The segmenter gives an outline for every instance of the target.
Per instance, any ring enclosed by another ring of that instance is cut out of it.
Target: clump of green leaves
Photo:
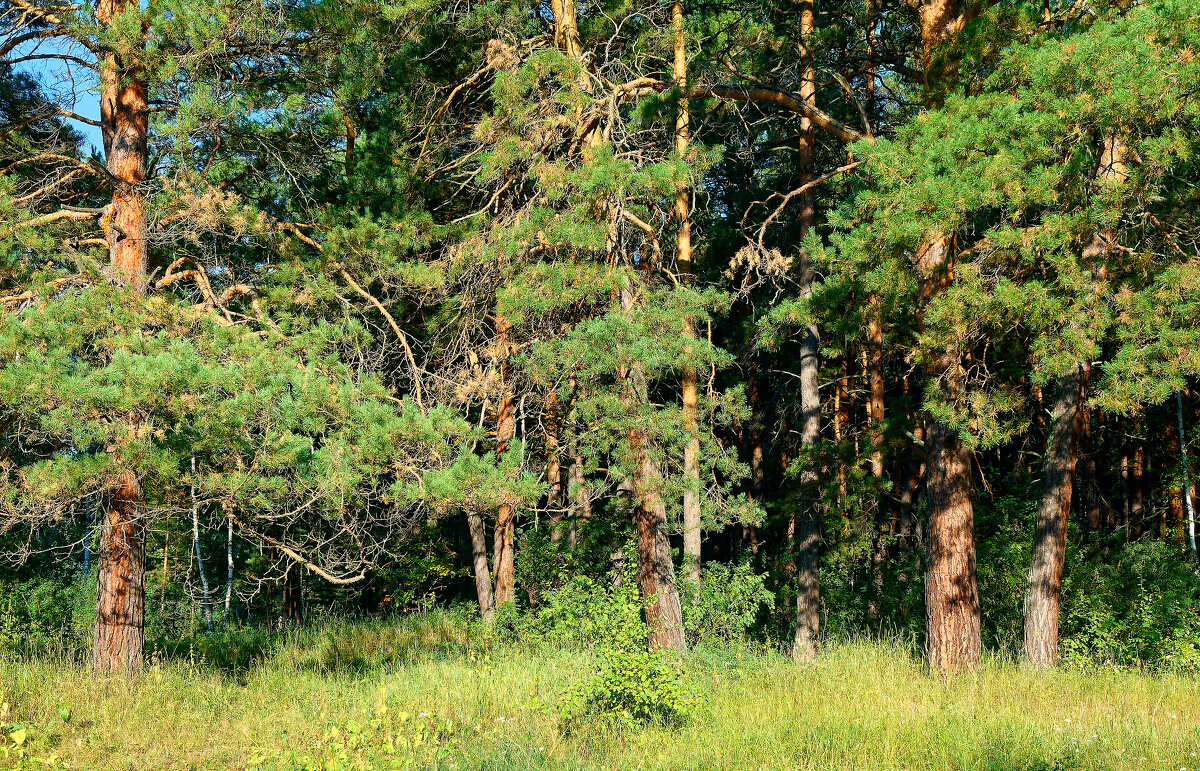
[[[581,575],[574,577],[563,586],[547,593],[540,608],[526,622],[525,629],[531,636],[554,644],[572,646],[578,645],[597,646],[616,651],[627,652],[644,648],[649,630],[641,616],[641,607],[636,586],[630,579],[615,587],[609,582]]]
[[[584,724],[594,722],[608,723],[624,729],[633,729],[652,724],[676,727],[688,721],[699,705],[699,698],[686,683],[683,670],[676,660],[661,651],[637,652],[603,649],[599,654],[601,665],[595,674],[563,694],[560,718],[564,731],[569,733]]]
[[[748,562],[732,565],[709,562],[702,572],[699,590],[692,602],[683,602],[685,632],[690,644],[705,643],[724,645],[744,641],[754,625],[762,606],[772,607],[775,597],[774,593],[765,587],[766,576],[755,572]]]

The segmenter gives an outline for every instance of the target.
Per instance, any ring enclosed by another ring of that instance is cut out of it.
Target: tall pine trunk
[[[139,187],[145,177],[148,142],[148,89],[145,74],[111,50],[100,56],[100,113],[107,168],[113,184],[111,210],[101,221],[108,240],[110,265],[128,288],[138,295],[145,293],[147,268],[145,201]],[[107,496],[108,510],[102,518],[97,605],[92,667],[96,672],[134,672],[140,670],[144,637],[145,548],[144,497],[136,472],[125,468],[110,479]],[[138,13],[138,4],[132,0],[100,0],[94,13],[100,26],[107,29],[125,12]],[[137,416],[127,416],[131,430],[137,431]]]
[[[98,589],[95,633],[93,647],[93,670],[98,672],[133,673],[141,669],[144,637],[145,555],[144,503],[140,485],[133,471],[124,471],[110,483],[106,511],[101,522],[101,537],[98,555]]]
[[[649,645],[651,649],[686,650],[681,607],[670,546],[666,531],[667,517],[662,494],[663,482],[661,470],[654,455],[655,450],[644,428],[634,427],[628,431],[632,465],[632,478],[628,480],[634,502],[634,520],[637,548],[637,579],[647,623],[650,628]],[[622,399],[627,403],[645,403],[648,399],[645,379],[637,363],[631,361],[621,367]],[[621,311],[628,312],[635,302],[633,287],[627,284],[621,288],[620,299]]]
[[[868,411],[870,420],[870,439],[871,443],[870,468],[872,477],[881,484],[884,476],[883,438],[883,425],[885,418],[882,324],[878,298],[872,293],[869,303],[868,335],[866,359],[867,378],[869,389]],[[881,494],[876,500],[873,515],[871,559],[872,594],[867,608],[870,620],[879,620],[883,591],[884,566],[887,556],[887,540],[891,530],[887,507],[882,505],[883,498]]]
[[[1029,664],[1036,668],[1054,667],[1058,660],[1058,631],[1065,552],[1075,470],[1084,418],[1084,403],[1090,364],[1081,364],[1062,376],[1052,411],[1043,462],[1043,495],[1038,509],[1032,559],[1025,602],[1024,653]]]
[[[970,488],[970,455],[956,428],[929,416],[925,432],[927,453],[926,490],[928,505],[928,537],[925,587],[928,655],[931,666],[936,670],[950,672],[977,664],[982,655],[981,622],[977,583],[973,507]],[[943,291],[950,281],[950,239],[930,239],[921,250],[918,261],[923,306]],[[929,354],[925,363],[925,377],[939,388],[941,400],[952,405],[959,401],[963,392],[961,353],[952,344],[946,349]]]
[[[515,512],[511,503],[502,503],[499,507],[495,524],[493,545],[494,603],[497,608],[514,600],[514,556]],[[496,321],[498,343],[501,349],[501,393],[497,416],[496,454],[498,458],[508,452],[516,427],[512,386],[512,371],[509,359],[512,343],[512,325],[505,317],[498,315]]]
[[[699,442],[697,418],[697,369],[693,362],[685,362],[681,378],[683,418],[687,435],[684,455],[683,532],[684,556],[687,561],[686,576],[692,603],[698,599],[701,561],[701,518],[699,464]],[[675,151],[682,160],[688,153],[690,113],[687,84],[686,40],[682,0],[675,0],[672,6],[672,22],[674,29],[673,74],[679,94],[676,107],[675,136]],[[675,203],[675,215],[678,221],[676,265],[682,280],[688,283],[693,271],[690,213],[690,197],[688,188],[685,184],[680,186]],[[694,321],[689,318],[684,320],[684,337],[695,339]]]
[[[810,661],[816,658],[819,633],[819,476],[810,455],[801,460],[805,465],[801,474],[801,509],[798,513],[795,540],[797,575],[796,621],[793,654],[797,660]],[[820,437],[819,356],[819,337],[815,322],[806,327],[800,346],[801,445],[807,450],[814,448]],[[799,11],[802,46],[801,57],[807,60],[800,90],[801,99],[815,106],[815,72],[806,46],[815,29],[815,10],[813,0],[801,0]],[[808,184],[814,177],[815,130],[810,120],[804,117],[801,121],[800,152],[801,184]],[[803,238],[815,225],[815,201],[811,189],[802,194],[800,217]],[[799,281],[801,295],[806,298],[812,297],[813,272],[809,256],[802,252]]]

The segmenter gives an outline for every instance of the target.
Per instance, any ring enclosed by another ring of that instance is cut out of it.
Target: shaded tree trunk
[[[797,576],[796,622],[793,655],[797,660],[810,661],[816,659],[819,634],[819,543],[820,539],[818,473],[809,455],[803,459],[805,465],[801,473],[801,509],[797,514],[795,541]],[[819,335],[815,323],[810,323],[805,329],[800,345],[801,444],[807,450],[814,449],[820,437],[819,362]],[[815,106],[815,71],[806,45],[815,30],[815,10],[813,0],[800,0],[801,58],[807,60],[800,88],[800,97],[809,104]],[[802,118],[799,144],[800,184],[808,184],[814,177],[815,128],[809,118]],[[802,194],[800,205],[801,239],[815,226],[815,199],[811,189]],[[813,273],[809,256],[802,252],[799,280],[801,297],[810,298],[813,291]]]
[[[884,476],[883,439],[883,423],[885,419],[882,324],[878,299],[873,293],[869,299],[870,315],[868,322],[868,334],[866,360],[869,391],[868,410],[870,421],[870,440],[871,444],[870,469],[872,477],[881,484]],[[882,504],[882,495],[876,497],[873,515],[871,558],[872,595],[868,607],[868,617],[873,620],[878,620],[883,592],[883,576],[887,555],[887,541],[891,528],[887,509]]]
[[[203,563],[200,545],[198,506],[196,499],[194,485],[191,491],[192,504],[191,509],[193,540],[193,549],[202,590],[202,606],[205,617],[207,630],[211,635],[213,631],[213,625],[210,587]],[[193,477],[195,473],[195,459],[191,458],[191,466]]]
[[[482,617],[486,620],[491,620],[494,614],[495,604],[492,591],[493,584],[488,562],[488,554],[485,527],[482,515],[477,510],[469,509],[467,515],[472,551],[472,563],[478,603]]]
[[[573,452],[569,472],[569,493],[571,501],[571,517],[568,535],[568,547],[573,550],[578,544],[580,530],[586,525],[591,515],[591,500],[586,485],[584,474],[584,461],[581,455]]]
[[[1032,558],[1025,601],[1024,652],[1027,662],[1036,668],[1054,667],[1058,660],[1058,634],[1062,579],[1075,469],[1084,418],[1084,405],[1090,364],[1081,364],[1061,378],[1052,412],[1043,461],[1043,493],[1037,515]]]
[[[285,574],[282,590],[282,601],[281,614],[283,619],[294,624],[301,624],[303,620],[303,590],[301,578],[302,567],[298,564],[294,563],[289,565]]]
[[[560,430],[557,392],[552,388],[547,392],[545,403],[547,502],[551,540],[554,544],[561,540],[563,533],[563,516],[562,471],[559,456],[559,436]]]

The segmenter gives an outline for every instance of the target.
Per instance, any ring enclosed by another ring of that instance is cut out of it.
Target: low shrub
[[[705,564],[701,573],[701,584],[699,592],[694,598],[687,595],[687,589],[683,589],[683,610],[685,631],[689,644],[695,645],[699,643],[726,644],[745,641],[751,629],[755,624],[760,610],[773,606],[775,594],[766,588],[767,576],[755,573],[749,563],[730,565],[711,562]],[[681,580],[678,585],[685,587]]]
[[[698,696],[685,684],[683,671],[677,662],[662,652],[626,651],[607,649],[600,652],[600,667],[594,675],[578,684],[561,696],[560,720],[565,732],[570,732],[583,723],[598,720],[615,724],[624,728],[634,728],[648,724],[678,727],[689,719],[698,704]]]

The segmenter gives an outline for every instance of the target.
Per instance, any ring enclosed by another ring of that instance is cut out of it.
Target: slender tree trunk
[[[495,605],[492,590],[493,584],[488,562],[488,554],[485,528],[483,518],[477,510],[469,509],[467,513],[468,525],[471,539],[473,571],[479,606],[482,617],[489,622],[493,617]]]
[[[139,296],[145,291],[147,265],[145,204],[139,186],[144,181],[148,143],[148,94],[145,76],[111,51],[105,53],[100,60],[100,114],[107,167],[113,183],[111,211],[101,222],[108,239],[110,264],[127,287]],[[109,508],[102,521],[97,608],[92,667],[97,672],[134,672],[140,670],[144,635],[145,546],[144,518],[145,510],[141,486],[135,470],[127,469],[115,474],[107,494]],[[108,28],[120,14],[139,9],[134,0],[99,0],[94,14],[101,28]],[[136,431],[136,416],[130,415],[129,424]]]
[[[1177,423],[1179,439],[1181,468],[1182,474],[1182,493],[1187,514],[1187,528],[1188,538],[1193,564],[1200,564],[1200,555],[1197,551],[1196,530],[1196,520],[1187,453],[1187,444],[1183,416],[1183,408],[1182,391],[1176,391]]]
[[[811,456],[806,456],[801,474],[801,509],[797,514],[796,538],[797,590],[796,622],[793,655],[797,660],[811,661],[816,659],[819,634],[819,542],[820,538],[818,474]],[[801,443],[805,450],[813,450],[820,437],[819,361],[819,337],[816,325],[811,322],[805,330],[800,346]],[[800,88],[801,99],[815,107],[815,71],[806,45],[815,30],[815,10],[813,0],[801,0],[799,8],[802,51],[800,55],[806,62]],[[800,152],[801,184],[806,184],[814,178],[815,129],[809,119],[803,118],[801,122]],[[815,225],[815,198],[810,189],[801,195],[800,216],[803,238]],[[810,298],[813,291],[813,273],[809,256],[802,252],[799,280],[801,297]]]
[[[301,581],[301,566],[296,563],[289,563],[284,578],[282,590],[282,617],[285,621],[296,624],[301,624],[303,617],[303,601],[302,597],[303,589]]]
[[[226,625],[230,624],[234,573],[233,532],[233,520],[227,517],[226,562],[226,588],[224,600],[224,620]]]
[[[1093,425],[1096,412],[1085,405],[1080,443],[1080,458],[1077,464],[1077,484],[1084,515],[1084,520],[1089,538],[1093,538],[1100,530],[1102,519],[1102,502],[1098,487],[1096,455],[1098,451],[1099,432]]]
[[[571,501],[571,517],[568,535],[568,547],[573,550],[577,546],[580,531],[587,523],[591,515],[591,500],[586,485],[584,473],[584,459],[579,453],[573,451],[569,472],[569,493]]]
[[[211,635],[213,631],[211,596],[209,584],[203,563],[200,542],[198,510],[198,504],[196,498],[194,484],[191,489],[191,497],[192,501],[191,510],[194,551],[197,567],[202,589],[202,607],[205,615],[207,630]],[[191,458],[191,466],[193,477],[195,474],[195,459]]]
[[[883,425],[885,418],[882,323],[878,299],[873,293],[869,299],[870,315],[868,322],[868,341],[866,357],[869,392],[868,410],[870,421],[870,440],[871,444],[870,469],[873,478],[881,484],[884,476],[883,439]],[[890,521],[887,510],[882,504],[883,497],[879,495],[876,499],[873,514],[871,557],[872,595],[868,608],[868,617],[873,620],[878,620],[880,615],[880,603],[883,595],[884,571],[887,555],[887,540],[890,533]]]
[[[1038,509],[1032,559],[1025,602],[1024,651],[1027,662],[1036,668],[1054,667],[1058,660],[1058,631],[1064,561],[1075,468],[1082,430],[1089,364],[1080,364],[1061,378],[1053,408],[1043,461],[1043,495]]]
[[[502,503],[499,507],[495,526],[493,548],[494,600],[496,608],[514,601],[514,559],[515,511],[511,503]],[[511,442],[515,435],[516,421],[513,407],[512,374],[510,359],[512,343],[512,324],[504,317],[498,315],[496,321],[498,341],[503,359],[501,366],[501,394],[497,416],[496,454],[498,458],[509,451]]]
[[[94,531],[94,526],[93,522],[95,514],[92,507],[89,505],[83,541],[83,559],[82,572],[84,585],[86,585],[90,571],[91,543]]]
[[[697,368],[688,361],[682,371],[682,408],[687,439],[684,454],[683,532],[684,554],[686,562],[686,578],[692,603],[698,599],[701,562],[701,518],[699,464],[699,442],[697,418]],[[686,36],[682,0],[676,0],[672,5],[672,24],[674,28],[673,74],[679,95],[676,106],[675,137],[676,155],[685,160],[689,149],[690,113],[687,86]],[[689,282],[693,271],[690,218],[690,197],[688,185],[680,185],[675,202],[675,215],[678,222],[676,265],[683,282]],[[694,321],[689,318],[684,320],[684,337],[695,338]]]
[[[563,534],[563,514],[564,510],[562,490],[562,471],[559,456],[559,436],[560,430],[557,392],[552,387],[547,393],[545,401],[546,452],[547,498],[547,507],[549,511],[550,534],[552,543],[559,543]]]

